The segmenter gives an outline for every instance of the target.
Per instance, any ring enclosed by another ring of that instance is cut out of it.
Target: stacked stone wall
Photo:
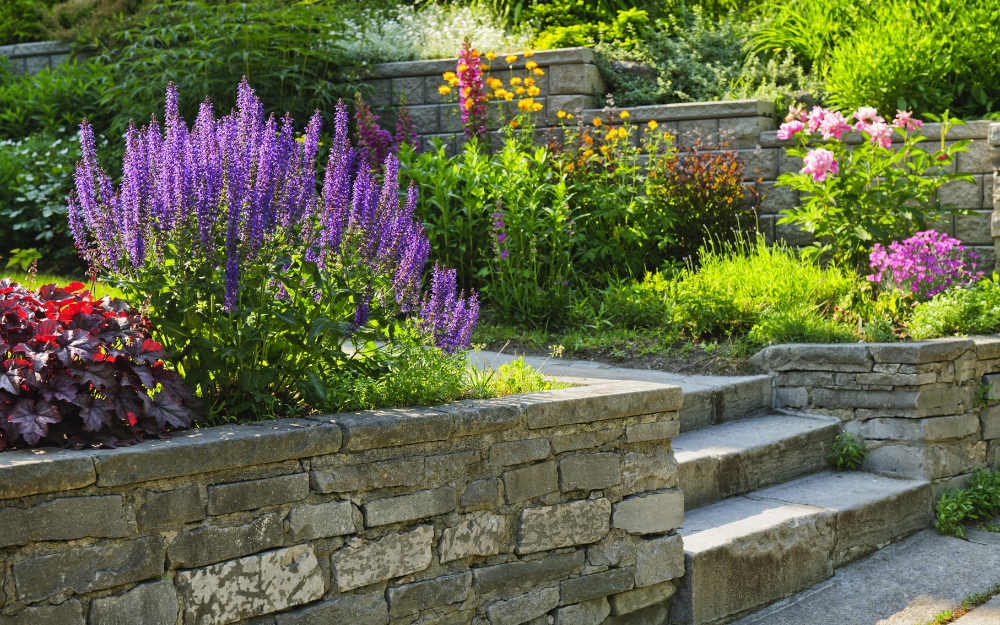
[[[0,57],[7,58],[9,66],[15,76],[33,75],[47,67],[54,67],[67,61],[70,57],[72,50],[67,44],[57,41],[29,43],[4,46],[0,46]]]
[[[432,409],[392,410],[208,428],[112,451],[29,450],[0,453],[0,623],[16,625],[185,624],[301,625],[317,623],[482,625],[623,623],[650,616],[662,621],[684,566],[683,544],[675,531],[683,521],[683,500],[670,441],[679,431],[680,388],[646,383],[619,383],[572,388],[488,401],[462,402]]]
[[[863,468],[891,472],[930,479],[936,497],[947,487],[962,486],[967,475],[981,465],[1000,470],[1000,405],[983,391],[984,387],[1000,397],[1000,337],[979,337],[902,343],[822,345],[779,345],[768,347],[753,358],[756,363],[770,372],[774,381],[774,407],[840,418],[843,430],[862,436],[870,450]]]

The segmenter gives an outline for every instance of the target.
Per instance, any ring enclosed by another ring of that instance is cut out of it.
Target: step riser
[[[926,484],[918,488],[881,500],[863,508],[841,511],[837,516],[837,546],[834,556],[834,567],[838,568],[859,559],[907,536],[931,526],[934,516],[930,510],[932,501],[930,484]]]
[[[772,397],[772,379],[767,376],[753,376],[733,383],[709,389],[684,391],[684,405],[679,414],[681,432],[692,431],[753,416],[771,410],[773,404]]]
[[[681,452],[676,453],[679,463],[678,478],[679,484],[685,495],[685,509],[690,510],[734,496],[751,492],[758,489],[782,483],[825,469],[830,446],[840,429],[835,423],[826,427],[798,435],[770,445],[761,446],[722,456],[704,456],[687,459],[692,455]]]

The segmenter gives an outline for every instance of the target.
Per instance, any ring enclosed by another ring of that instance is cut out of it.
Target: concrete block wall
[[[675,530],[683,523],[683,494],[677,489],[677,466],[669,441],[679,432],[680,387],[626,382],[572,388],[494,400],[457,403],[430,409],[403,409],[271,421],[181,432],[168,441],[146,442],[118,450],[78,451],[51,449],[4,452],[0,462],[0,623],[69,625],[135,623],[159,625],[362,623],[369,625],[515,625],[526,622],[577,625],[664,622],[677,579],[684,574],[683,545]]]
[[[995,401],[977,402],[978,385],[1000,382],[1000,336],[894,343],[819,345],[779,345],[768,347],[754,356],[754,362],[769,372],[774,381],[774,407],[840,418],[843,430],[860,435],[871,449],[863,468],[924,478],[931,481],[935,498],[947,487],[963,485],[965,477],[979,465],[1000,470],[1000,405]],[[994,395],[1000,396],[1000,384],[994,384]]]
[[[72,51],[67,44],[57,41],[29,43],[4,46],[0,46],[0,57],[6,57],[16,76],[32,75],[47,67],[53,67],[68,60]]]

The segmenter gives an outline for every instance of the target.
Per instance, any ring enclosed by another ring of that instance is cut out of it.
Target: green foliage
[[[0,3],[0,46],[44,40],[44,33],[40,23],[44,4],[36,0],[6,0]]]
[[[982,522],[988,521],[1000,512],[1000,472],[991,471],[985,467],[978,467],[966,480],[966,489],[951,488],[945,491],[935,510],[937,519],[935,529],[941,534],[964,538],[965,534],[964,521],[971,520]]]
[[[936,519],[935,528],[938,533],[961,538],[965,537],[965,529],[962,523],[970,514],[974,513],[974,508],[971,500],[966,491],[954,488],[949,488],[944,492],[935,509]]]
[[[856,470],[860,469],[869,451],[865,443],[860,437],[855,437],[852,433],[840,432],[831,446],[831,452],[827,459],[833,467],[839,470]]]
[[[539,33],[534,42],[536,48],[542,50],[580,46],[592,46],[596,41],[603,40],[615,41],[627,47],[637,44],[639,35],[644,29],[649,20],[648,13],[642,10],[632,8],[618,11],[616,17],[609,23],[599,20],[568,24],[563,21],[556,21],[552,27]]]
[[[490,398],[571,387],[571,385],[557,381],[553,378],[546,378],[540,371],[525,363],[522,356],[512,361],[496,367],[494,362],[481,364],[478,360],[471,365],[468,372],[468,395],[472,398]]]
[[[100,103],[103,94],[102,86],[108,78],[109,70],[96,60],[92,59],[83,63],[77,63],[75,59],[52,68],[44,68],[35,75],[0,81],[0,138],[20,138],[36,132],[61,133],[69,129],[75,130],[83,118],[89,119],[95,127],[102,128],[106,127],[111,118],[110,109]]]
[[[994,332],[1000,329],[1000,286],[995,279],[982,280],[970,286],[961,286],[950,289],[939,294],[929,301],[915,305],[908,330],[911,336],[917,340],[956,334],[982,334]]]
[[[886,317],[880,317],[873,320],[863,326],[863,333],[865,341],[871,343],[892,342],[896,340],[892,323]]]

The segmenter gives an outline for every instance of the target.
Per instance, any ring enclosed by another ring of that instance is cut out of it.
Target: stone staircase
[[[749,417],[737,420],[715,418],[707,428],[693,429],[707,420],[696,414],[689,424],[681,423],[682,433],[671,442],[679,465],[679,485],[685,494],[685,522],[679,531],[684,541],[686,574],[669,611],[671,625],[726,624],[832,576],[835,569],[928,526],[931,519],[931,485],[926,481],[866,472],[834,472],[826,464],[829,448],[841,425],[837,419],[768,410],[763,403],[743,413]]]

